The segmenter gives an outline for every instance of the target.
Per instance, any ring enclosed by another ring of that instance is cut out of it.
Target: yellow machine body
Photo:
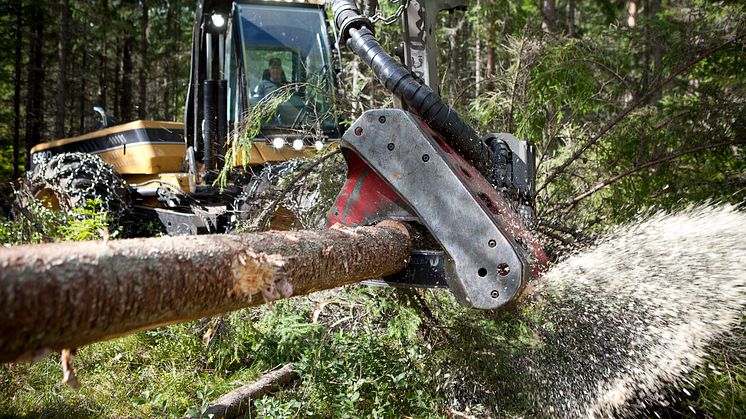
[[[183,191],[194,191],[194,179],[190,182],[186,157],[186,144],[183,138],[183,124],[178,122],[138,120],[88,133],[84,135],[42,143],[32,148],[31,153],[33,166],[47,160],[52,156],[66,152],[84,152],[97,155],[110,165],[131,185],[145,185],[157,181],[171,185]],[[287,145],[278,149],[264,139],[254,142],[248,152],[237,153],[236,166],[244,166],[244,159],[248,157],[246,164],[251,166],[286,161],[291,159],[312,156],[316,151],[308,145],[299,151]]]

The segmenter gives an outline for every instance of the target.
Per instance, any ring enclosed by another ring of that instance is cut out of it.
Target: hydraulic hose
[[[401,99],[410,111],[421,117],[433,130],[442,136],[451,147],[473,165],[489,180],[493,180],[492,168],[493,164],[492,150],[482,141],[476,131],[460,117],[458,113],[443,102],[439,96],[426,85],[415,79],[409,70],[388,54],[376,39],[373,33],[373,26],[369,19],[361,14],[354,0],[333,0],[332,7],[335,22],[340,31],[340,36],[350,50],[360,57],[372,70],[375,75],[390,92]]]

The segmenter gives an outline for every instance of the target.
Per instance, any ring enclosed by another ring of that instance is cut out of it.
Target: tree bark
[[[120,91],[121,87],[120,80],[122,61],[122,47],[120,42],[117,41],[115,50],[114,69],[114,74],[113,81],[114,85],[113,92],[113,107],[114,117],[118,119],[123,122],[127,122],[122,116],[120,95]]]
[[[662,76],[662,59],[663,41],[656,24],[652,27],[648,28],[652,66],[650,73],[651,81],[657,84]],[[649,0],[650,15],[649,18],[651,22],[658,21],[661,5],[659,0]],[[649,98],[649,104],[657,106],[662,96],[662,91],[658,91]]]
[[[457,89],[456,89],[458,77],[457,58],[459,52],[457,42],[458,29],[456,25],[456,20],[453,14],[449,14],[449,27],[446,32],[449,40],[449,55],[448,78],[448,89],[449,105],[455,109],[456,103]]]
[[[44,114],[44,84],[45,74],[43,42],[44,44],[45,14],[43,7],[38,4],[33,4],[30,18],[31,24],[31,29],[29,43],[29,58],[27,74],[26,115],[25,143],[26,149],[26,167],[29,167],[30,149],[40,142],[43,134]]]
[[[55,104],[56,109],[54,127],[54,137],[57,139],[65,137],[65,120],[67,112],[67,90],[68,62],[70,37],[69,22],[70,9],[68,0],[62,0],[60,7],[60,25],[58,37],[58,65],[57,88]]]
[[[148,54],[148,42],[147,38],[149,14],[148,4],[147,0],[142,0],[141,2],[140,55],[141,60],[138,77],[139,93],[138,119],[145,119],[147,114],[146,110],[147,104],[147,83],[146,74],[149,67]]]
[[[98,105],[107,110],[108,67],[107,58],[107,42],[108,36],[106,31],[104,31],[101,40],[101,46],[99,52],[99,84]],[[108,4],[107,0],[103,0],[101,3],[101,16],[104,17],[108,16]]]
[[[495,74],[495,35],[496,29],[495,24],[495,20],[491,18],[490,14],[488,14],[487,31],[487,40],[486,74],[485,73],[486,84],[485,88],[488,92],[494,90],[494,83],[493,79]]]
[[[299,377],[292,364],[288,364],[278,370],[270,372],[261,377],[258,381],[245,385],[222,396],[216,400],[202,413],[200,417],[205,418],[231,418],[238,417],[251,408],[253,401],[276,391],[282,386],[289,384]]]
[[[172,83],[170,82],[173,72],[173,59],[172,54],[175,49],[176,40],[174,20],[175,18],[175,4],[174,0],[167,0],[166,5],[167,9],[166,14],[165,28],[166,36],[165,42],[168,47],[163,53],[161,61],[164,69],[162,92],[163,96],[163,118],[166,120],[171,120],[170,101],[170,91]]]
[[[546,33],[551,34],[555,33],[556,13],[556,5],[555,0],[542,0],[541,6],[542,20],[542,30]]]
[[[482,79],[481,66],[482,66],[481,59],[481,39],[479,31],[475,31],[475,40],[476,38],[475,47],[475,83],[474,81],[475,89],[475,98],[478,98],[480,96]],[[477,0],[477,7],[480,8],[481,6],[481,0]]]
[[[86,108],[86,94],[87,86],[86,79],[87,71],[82,71],[80,74],[80,86],[78,94],[79,96],[78,104],[79,106],[79,110],[78,133],[82,134],[85,132]],[[88,54],[83,52],[82,57],[81,69],[88,69]],[[84,42],[86,42],[86,35],[83,36]]]
[[[120,90],[120,103],[121,121],[125,122],[133,120],[133,103],[132,80],[133,65],[131,56],[132,54],[135,41],[133,36],[127,36],[125,40],[121,59],[122,67]]]
[[[15,11],[16,15],[15,28],[14,77],[14,91],[13,102],[14,114],[13,137],[13,180],[16,180],[20,174],[20,113],[21,87],[22,82],[21,78],[22,52],[22,0],[15,0]]]
[[[318,231],[274,232],[238,235],[215,235],[122,240],[116,241],[64,243],[0,248],[0,342],[0,363],[38,358],[52,351],[76,347],[163,325],[205,317],[296,295],[301,295],[395,273],[407,266],[411,245],[406,226],[388,220],[375,227],[341,228]]]
[[[575,18],[576,4],[576,0],[568,0],[567,28],[567,33],[569,37],[574,37],[576,33],[575,28]]]

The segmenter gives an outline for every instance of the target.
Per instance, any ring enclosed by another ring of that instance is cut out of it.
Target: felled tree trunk
[[[402,224],[387,221],[377,226],[319,231],[269,232],[254,234],[167,237],[100,242],[61,243],[0,249],[0,362],[25,360],[66,348],[72,348],[158,326],[205,317],[296,295],[301,295],[394,273],[406,267],[411,246],[409,235]]]
[[[200,417],[205,418],[233,418],[238,417],[251,408],[254,401],[266,395],[276,391],[281,387],[290,383],[299,377],[292,364],[288,364],[278,370],[269,372],[263,376],[257,381],[240,387],[222,396],[216,400],[202,413]]]

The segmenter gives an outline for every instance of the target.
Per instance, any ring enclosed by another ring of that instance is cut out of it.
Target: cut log
[[[276,391],[281,387],[297,379],[298,375],[295,371],[292,364],[288,364],[280,369],[268,373],[263,376],[258,381],[247,384],[222,396],[213,402],[201,415],[202,418],[234,418],[240,416],[252,407],[253,401]]]
[[[410,237],[404,224],[386,221],[375,227],[336,228],[320,231],[270,232],[252,234],[167,237],[94,242],[61,243],[0,248],[0,362],[9,362],[36,358],[52,351],[76,347],[163,325],[206,317],[269,301],[336,287],[398,272],[406,266],[411,248]]]

